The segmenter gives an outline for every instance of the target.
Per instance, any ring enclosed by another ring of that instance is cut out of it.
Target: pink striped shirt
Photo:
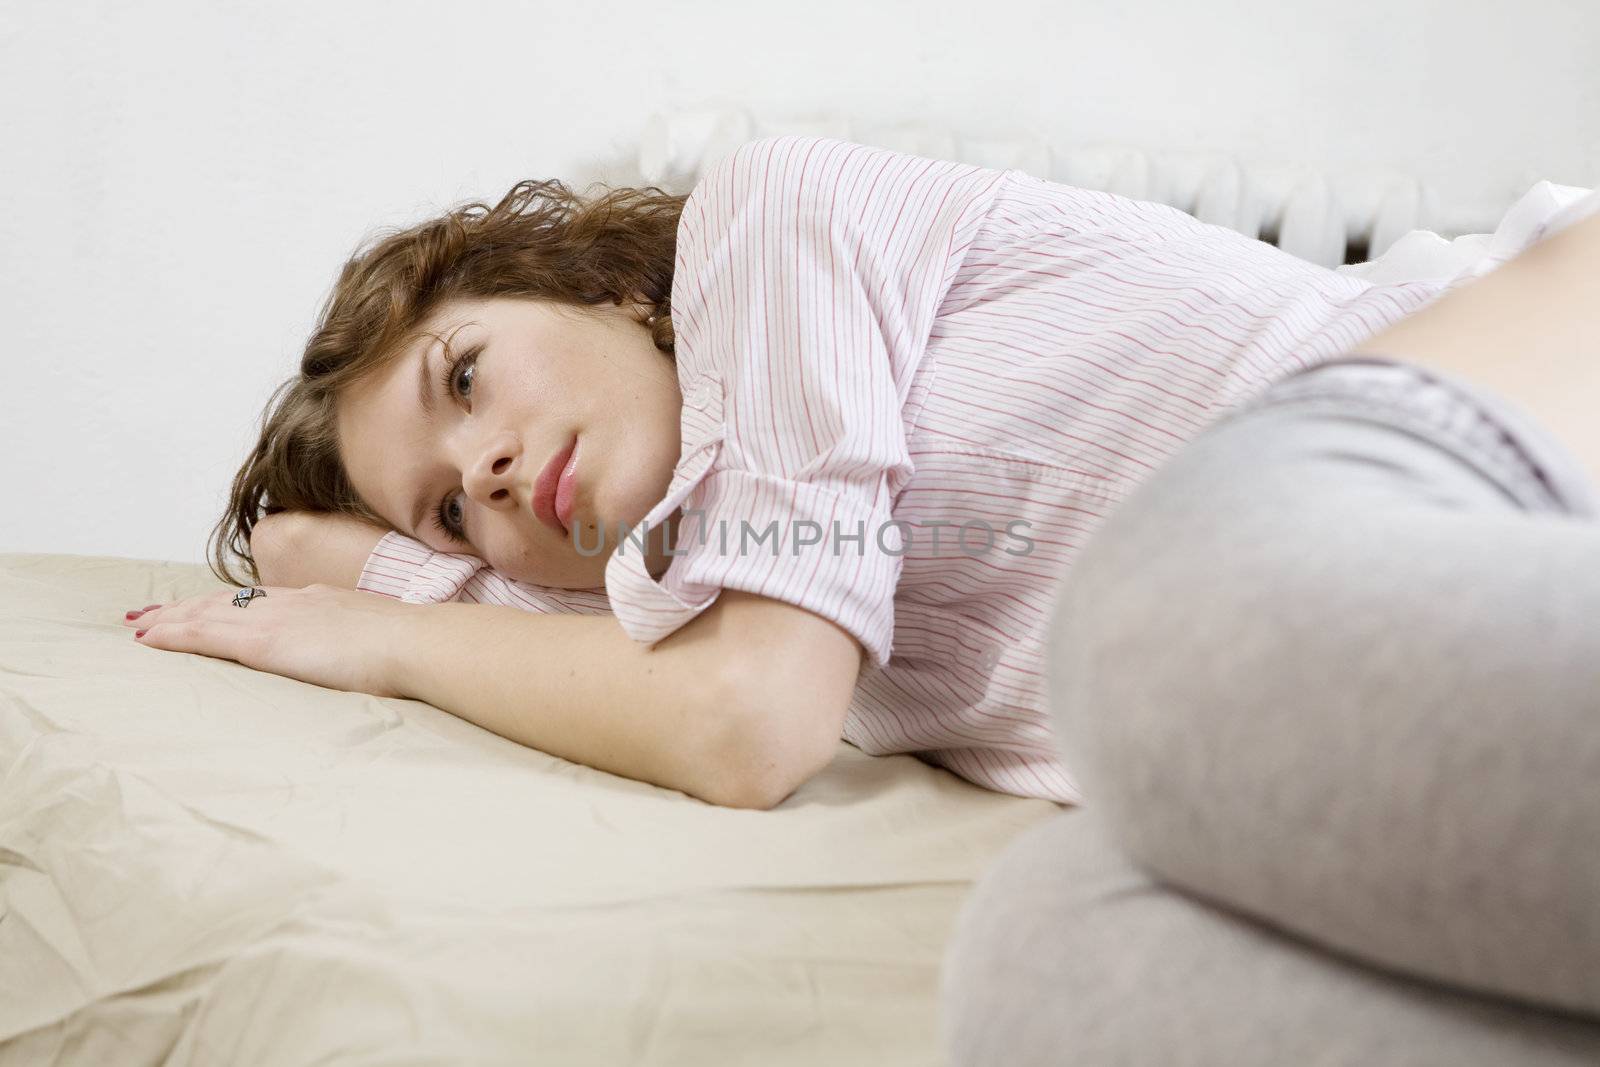
[[[729,587],[799,604],[852,632],[868,651],[843,736],[868,754],[910,753],[991,790],[1072,804],[1083,799],[1067,758],[1054,749],[1045,693],[1045,643],[1055,590],[1088,537],[1126,495],[1203,428],[1290,372],[1338,356],[1443,292],[1445,282],[1371,283],[1314,265],[1168,206],[1049,182],[1016,170],[996,171],[819,137],[783,136],[749,142],[711,168],[689,196],[679,226],[671,304],[682,393],[681,456],[665,497],[642,520],[653,527],[683,506],[677,556],[659,580],[649,577],[636,544],[612,548],[602,589],[557,591],[506,579],[471,555],[437,553],[398,531],[384,537],[365,565],[359,587],[414,602],[485,601],[541,613],[613,613],[629,636],[652,644],[683,626]]]

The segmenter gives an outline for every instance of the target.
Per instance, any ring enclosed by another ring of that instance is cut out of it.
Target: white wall
[[[808,0],[803,4],[685,2],[584,4],[362,2],[249,5],[10,2],[0,12],[0,286],[5,314],[0,412],[0,552],[60,552],[197,562],[270,390],[288,375],[340,263],[374,227],[408,224],[463,199],[495,199],[520,177],[622,178],[649,113],[734,103],[767,118],[835,113],[886,122],[934,119],[955,130],[1041,133],[1056,143],[1105,141],[1147,148],[1209,149],[1320,168],[1379,167],[1415,175],[1466,211],[1501,210],[1536,180],[1600,185],[1600,6],[1578,0],[1298,0],[989,0],[979,5],[949,0]]]

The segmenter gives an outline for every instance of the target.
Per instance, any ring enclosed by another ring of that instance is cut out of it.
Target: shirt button
[[[979,659],[979,663],[982,669],[986,671],[992,670],[996,665],[998,658],[998,654],[995,648],[991,647],[983,652]]]

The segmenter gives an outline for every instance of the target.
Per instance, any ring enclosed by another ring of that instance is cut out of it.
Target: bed
[[[169,601],[219,587],[204,566],[98,557],[0,555],[0,1065],[136,1065],[369,1063],[926,1064],[936,1062],[937,973],[946,939],[970,885],[1003,845],[1058,806],[988,792],[907,756],[874,759],[843,743],[830,767],[775,811],[726,809],[525,748],[423,703],[329,690],[216,659],[142,648],[118,622],[125,606]]]

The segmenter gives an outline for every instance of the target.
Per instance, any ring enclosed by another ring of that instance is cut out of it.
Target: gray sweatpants
[[[975,889],[952,941],[944,975],[945,1041],[954,1063],[1600,1063],[1600,513],[1595,490],[1569,452],[1511,404],[1452,376],[1362,353],[1290,377],[1210,427],[1136,489],[1094,534],[1065,579],[1056,609],[1048,674],[1057,741],[1087,800],[1015,841]]]

